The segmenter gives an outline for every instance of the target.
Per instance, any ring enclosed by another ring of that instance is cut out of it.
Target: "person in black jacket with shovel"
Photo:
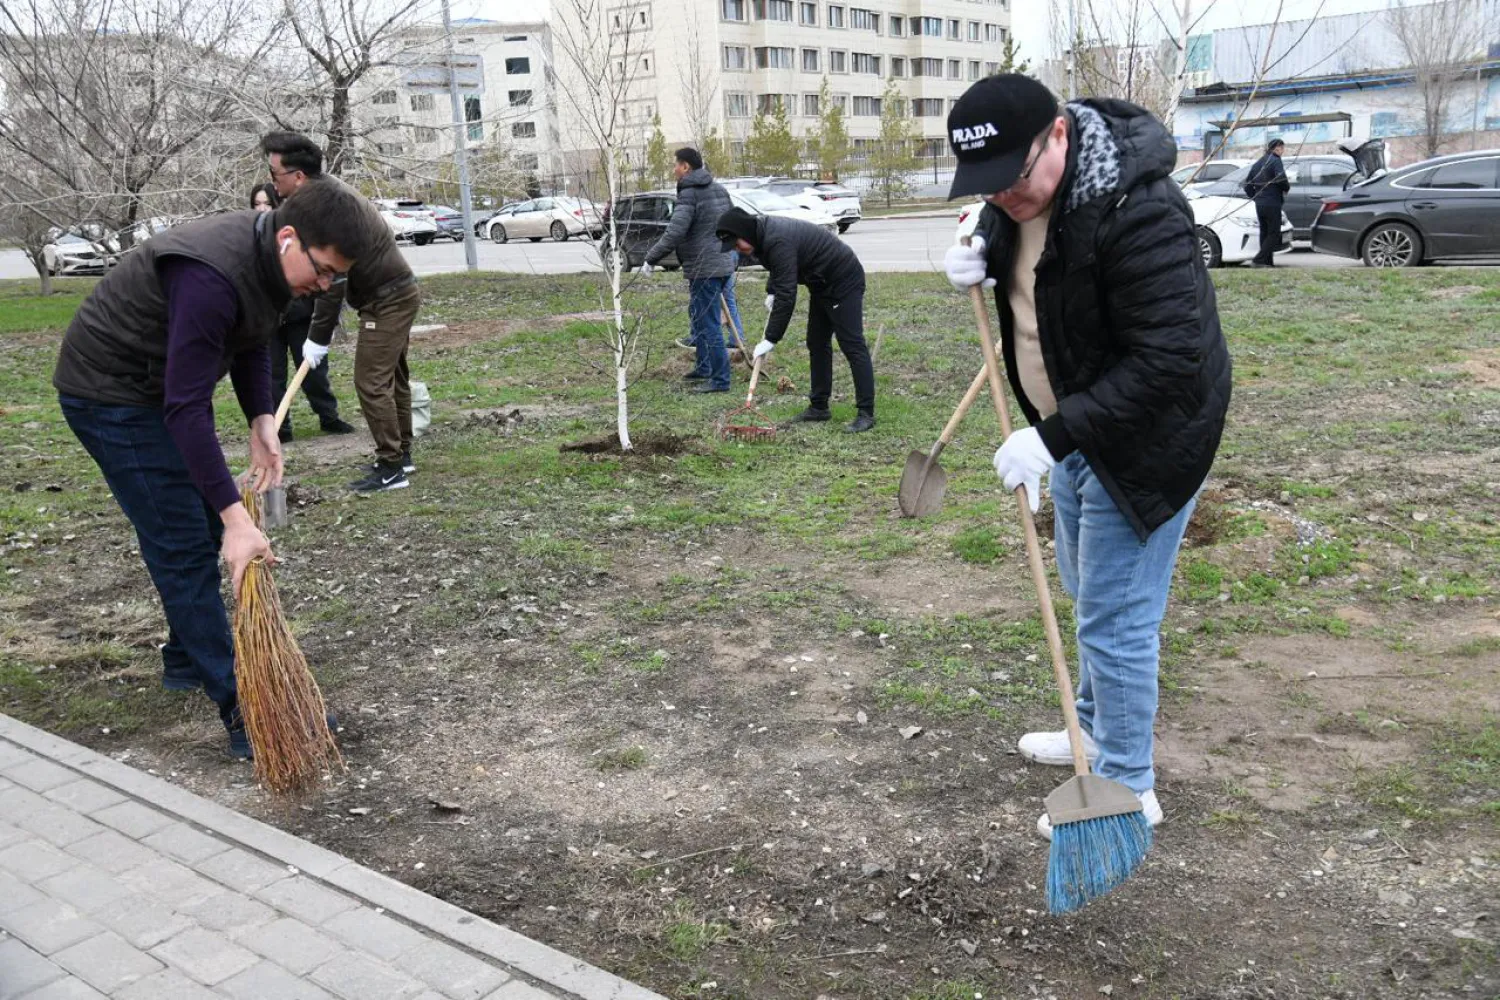
[[[797,220],[753,215],[736,206],[719,217],[717,228],[723,249],[756,254],[769,274],[767,308],[770,314],[764,337],[753,350],[753,358],[765,357],[784,336],[796,304],[798,284],[807,285],[811,296],[807,334],[810,363],[809,406],[793,418],[791,422],[823,422],[831,419],[829,404],[832,388],[832,343],[835,338],[849,364],[855,388],[857,416],[845,429],[854,434],[874,428],[874,378],[871,356],[863,334],[864,269],[853,252],[836,237],[817,225]]]
[[[1160,630],[1181,539],[1221,439],[1231,388],[1231,366],[1212,283],[1198,253],[1192,210],[1170,175],[1178,152],[1169,131],[1143,108],[1114,99],[1086,99],[1061,106],[1043,84],[1015,73],[978,81],[956,103],[947,120],[958,164],[950,197],[984,197],[977,238],[948,250],[944,267],[955,288],[994,287],[1010,384],[1030,425],[1013,432],[995,454],[994,465],[1009,491],[1023,484],[1035,512],[1042,477],[1051,476],[1058,572],[1074,603],[1078,650],[1077,713],[1094,772],[1135,792],[1152,827],[1164,817],[1154,789],[1153,728],[1157,709]],[[1041,764],[1071,764],[1067,732],[1032,732],[1017,741],[1020,754]],[[1037,829],[1050,840],[1051,824],[1044,812]]]
[[[1251,262],[1254,267],[1274,267],[1274,253],[1280,247],[1283,205],[1291,184],[1281,160],[1285,145],[1283,140],[1276,138],[1269,141],[1266,152],[1252,167],[1244,186],[1245,194],[1255,203],[1260,237],[1259,251]]]

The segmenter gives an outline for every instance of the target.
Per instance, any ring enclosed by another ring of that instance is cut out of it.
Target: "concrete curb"
[[[360,865],[347,858],[224,807],[167,782],[0,713],[0,738],[205,830],[272,861],[297,868],[305,876],[361,900],[437,938],[519,972],[541,984],[585,1000],[666,1000],[660,995]]]

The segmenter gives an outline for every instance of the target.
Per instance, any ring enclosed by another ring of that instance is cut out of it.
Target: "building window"
[[[730,118],[750,118],[750,102],[749,95],[745,93],[726,93],[725,100],[726,116]]]
[[[880,28],[880,14],[870,10],[857,8],[851,8],[849,12],[850,16],[850,26],[852,30],[869,31],[879,34]]]
[[[852,72],[879,75],[881,71],[881,56],[863,53],[852,53]]]
[[[847,53],[843,50],[837,50],[829,49],[829,71],[833,73],[847,73]]]
[[[722,20],[742,22],[746,20],[746,0],[722,0],[721,7]]]
[[[980,61],[971,59],[968,63],[968,81],[977,81],[980,77]]]
[[[985,75],[990,76],[998,74],[1000,69],[1000,64],[996,61],[988,61],[984,63]]]
[[[397,102],[397,94],[395,90],[383,90],[374,94],[370,102],[375,105],[395,105]]]
[[[398,119],[394,116],[375,116],[371,123],[373,128],[378,129],[388,129],[397,127],[399,123]]]
[[[939,98],[918,98],[912,100],[912,117],[942,117],[944,113],[943,109],[944,101]]]
[[[789,105],[794,102],[788,99],[789,95],[770,93],[768,94],[757,95],[756,104],[757,114],[766,115],[771,114],[779,109],[786,108],[790,110]]]
[[[914,30],[914,34],[920,33],[921,36],[942,38],[943,23],[941,18],[927,17],[922,17],[915,20],[919,21],[919,32]]]
[[[985,41],[989,43],[997,43],[1002,42],[1000,25],[986,23],[984,26],[984,31]]]
[[[524,139],[535,138],[537,133],[536,130],[535,122],[529,121],[514,123],[511,128],[511,134],[513,138]]]
[[[534,153],[527,153],[518,156],[516,162],[519,169],[525,171],[535,171],[538,169],[539,161],[538,155]]]
[[[531,105],[533,98],[533,91],[529,89],[508,91],[507,98],[510,107],[527,107]]]
[[[970,20],[967,24],[967,40],[971,42],[976,42],[980,41],[980,22]]]
[[[818,23],[818,8],[816,3],[812,2],[802,2],[799,4],[800,16],[800,24],[807,26],[816,26]]]
[[[948,79],[957,80],[961,78],[961,60],[955,59],[950,59],[947,61]]]
[[[905,30],[905,17],[898,15],[890,15],[888,20],[889,26],[889,33],[891,37],[903,37]]]
[[[748,52],[746,47],[726,45],[723,49],[723,68],[727,71],[743,71],[748,69]]]
[[[477,95],[465,95],[463,99],[464,117],[467,124],[467,136],[470,141],[483,141],[484,136],[482,119],[483,118],[481,98]]]
[[[403,154],[405,148],[399,143],[377,143],[377,150],[381,155],[390,156],[399,156]]]
[[[842,112],[847,114],[849,107],[849,97],[845,94],[838,94],[830,96],[830,102]]]
[[[793,21],[793,0],[754,0],[753,8],[757,20],[763,20],[789,22]]]
[[[805,48],[801,50],[801,67],[803,72],[814,73],[820,72],[820,50],[813,48]]]
[[[828,5],[828,27],[833,28],[841,29],[845,27],[845,7],[836,5]]]
[[[855,96],[853,100],[853,117],[878,117],[881,112],[881,99],[877,97]]]
[[[523,75],[531,73],[529,57],[514,57],[505,59],[505,66],[507,75]]]
[[[941,78],[943,71],[943,63],[941,59],[931,58],[911,59],[913,77],[932,77]]]
[[[794,49],[787,47],[758,47],[754,50],[756,68],[767,69],[794,69]]]
[[[430,144],[436,142],[437,138],[437,130],[427,127],[419,127],[414,130],[414,138],[416,142],[423,144]]]
[[[410,104],[412,112],[429,112],[435,110],[435,103],[433,94],[414,94],[410,96]]]
[[[803,94],[803,115],[806,117],[818,117],[820,114],[820,96],[817,94]]]
[[[907,74],[907,62],[906,58],[892,56],[890,62],[890,75],[894,78],[905,78]]]
[[[960,23],[959,19],[947,19],[947,36],[949,40],[960,40]]]

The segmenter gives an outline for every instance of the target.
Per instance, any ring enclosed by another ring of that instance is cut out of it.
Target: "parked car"
[[[1388,172],[1322,200],[1319,213],[1312,226],[1312,249],[1324,253],[1362,259],[1367,267],[1409,267],[1436,260],[1500,260],[1500,150],[1492,149],[1442,156]]]
[[[1188,189],[1201,184],[1208,184],[1223,179],[1228,175],[1241,168],[1249,165],[1251,161],[1239,159],[1217,159],[1202,163],[1196,163],[1185,165],[1172,172],[1171,177],[1176,183]]]
[[[463,218],[461,211],[448,206],[437,205],[426,207],[431,214],[437,226],[436,238],[447,238],[457,242],[462,242],[464,238]]]
[[[527,238],[534,243],[548,236],[558,242],[586,233],[596,240],[602,233],[603,227],[601,214],[593,203],[574,197],[557,196],[538,198],[503,207],[486,222],[485,236],[497,243],[504,243],[513,238]]]
[[[828,211],[837,221],[839,232],[844,232],[862,218],[862,208],[859,195],[851,189],[838,184],[786,178],[776,178],[765,184],[765,189],[806,208],[820,207]]]
[[[1294,240],[1310,241],[1313,221],[1317,216],[1324,198],[1341,192],[1350,184],[1379,173],[1385,166],[1385,143],[1380,140],[1347,140],[1339,145],[1345,149],[1345,155],[1327,154],[1282,157],[1290,186],[1282,209],[1294,225]],[[1197,188],[1201,193],[1236,198],[1244,198],[1244,186],[1254,164],[1247,164],[1217,181]]]
[[[408,240],[419,246],[429,244],[436,238],[438,231],[437,223],[422,201],[411,199],[372,199],[398,241]]]
[[[1201,194],[1190,190],[1186,195],[1194,214],[1199,250],[1205,265],[1210,268],[1245,262],[1253,258],[1259,250],[1259,226],[1254,204],[1244,197],[1234,198]],[[968,204],[961,210],[956,239],[961,239],[974,233],[984,201]],[[1293,224],[1283,211],[1281,234],[1281,244],[1276,252],[1285,252],[1291,248]]]
[[[118,262],[118,244],[108,237],[101,240],[91,240],[72,232],[57,231],[42,249],[43,262],[49,274],[54,276],[101,275]]]
[[[762,177],[745,176],[729,178],[716,178],[717,182],[722,186],[730,190],[753,188],[762,188],[775,178],[768,176]]]
[[[764,189],[747,188],[729,191],[731,202],[751,213],[796,219],[818,225],[837,235],[840,231],[838,220],[820,205],[816,207],[803,207],[781,196]]]

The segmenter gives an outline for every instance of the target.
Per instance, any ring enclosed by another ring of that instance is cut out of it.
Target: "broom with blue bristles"
[[[1128,878],[1142,862],[1152,843],[1151,829],[1136,795],[1124,785],[1089,772],[1065,653],[1053,606],[1037,533],[1024,484],[1016,489],[1028,557],[1060,694],[1076,775],[1045,798],[1045,803],[1052,830],[1047,889],[1049,910],[1054,913],[1068,913],[1103,895]],[[970,290],[993,400],[1005,439],[1011,435],[1011,422],[983,293],[977,284]]]

